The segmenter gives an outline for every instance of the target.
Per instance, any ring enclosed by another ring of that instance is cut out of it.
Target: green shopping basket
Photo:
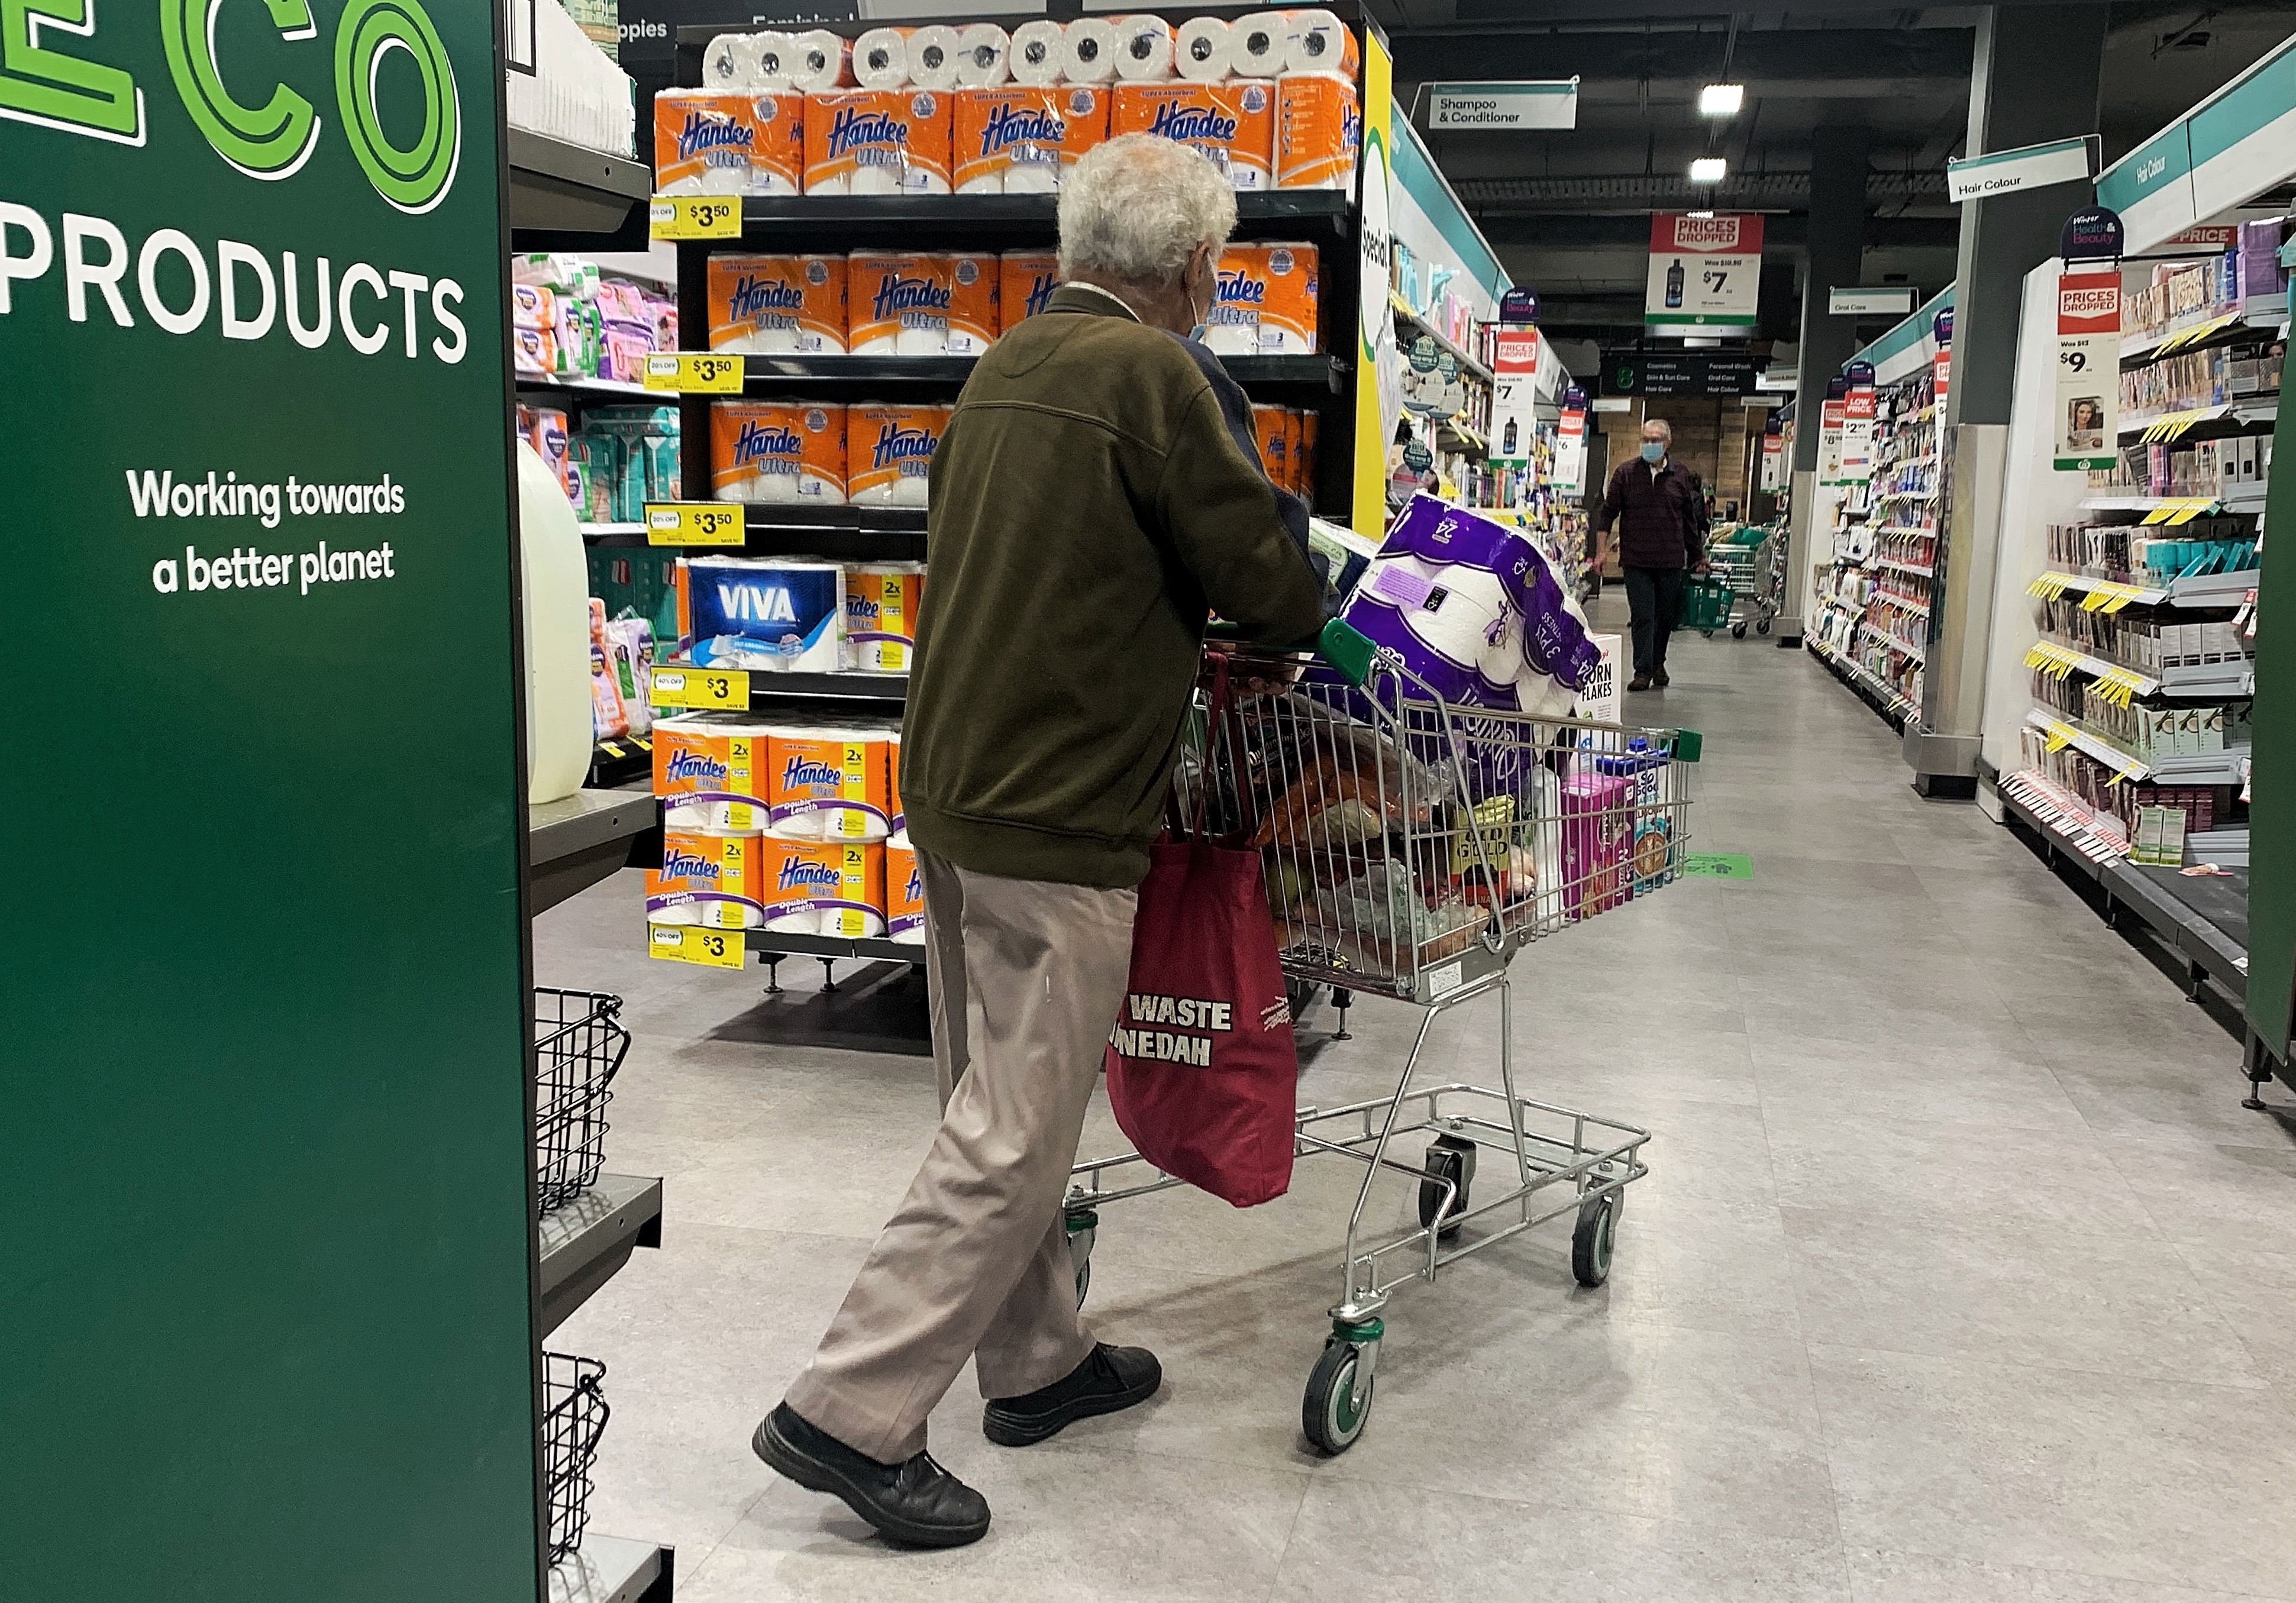
[[[1687,577],[1684,585],[1677,627],[1699,629],[1709,633],[1729,623],[1735,594],[1728,580],[1719,576]]]

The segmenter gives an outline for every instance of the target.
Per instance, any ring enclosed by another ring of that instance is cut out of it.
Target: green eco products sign
[[[0,0],[0,522],[6,531],[17,733],[3,802],[8,1045],[0,1060],[12,1195],[27,1227],[0,1260],[0,1551],[58,1556],[37,1568],[43,1601],[529,1599],[537,1596],[521,801],[494,6],[430,0]]]

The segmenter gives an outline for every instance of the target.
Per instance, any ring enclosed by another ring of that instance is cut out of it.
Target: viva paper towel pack
[[[681,656],[701,667],[736,667],[752,671],[832,673],[849,667],[843,634],[844,575],[838,564],[804,560],[695,556],[680,560],[676,572]]]

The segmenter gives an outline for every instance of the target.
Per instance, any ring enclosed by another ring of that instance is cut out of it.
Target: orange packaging
[[[900,792],[900,765],[902,735],[897,727],[889,738],[887,752],[888,791],[888,805],[893,831],[906,838],[906,816]]]
[[[1360,100],[1352,81],[1320,73],[1287,74],[1279,79],[1275,181],[1278,187],[1352,191],[1361,137]]]
[[[1107,135],[1110,95],[1104,86],[1070,85],[1033,86],[1012,84],[995,88],[964,88],[956,90],[953,125],[954,178],[958,193],[1052,192],[1057,189],[1060,173]]]
[[[1264,470],[1274,483],[1287,490],[1294,488],[1294,478],[1292,459],[1292,429],[1287,426],[1286,407],[1255,404],[1251,406],[1255,433]]]
[[[674,87],[658,92],[653,102],[656,193],[798,195],[802,182],[805,110],[802,95],[786,91],[722,91]]]
[[[847,435],[849,500],[852,505],[926,507],[930,460],[947,426],[951,407],[928,405],[855,405],[849,409]]]
[[[650,922],[738,929],[755,926],[766,917],[766,841],[758,833],[725,833],[672,828],[664,830],[660,868],[645,871],[646,913]]]
[[[761,888],[763,921],[782,932],[864,937],[881,936],[885,928],[883,849],[877,845],[832,841],[794,841],[767,837],[759,841],[764,866]]]
[[[1309,408],[1299,413],[1300,434],[1298,449],[1295,454],[1295,465],[1300,485],[1299,493],[1312,503],[1316,484],[1316,439],[1320,413]]]
[[[845,354],[847,332],[846,292],[847,262],[845,256],[773,256],[715,255],[709,258],[707,275],[710,349],[750,354],[795,353],[812,356]]]
[[[713,497],[718,500],[775,504],[841,505],[846,504],[847,408],[835,403],[715,401],[710,409],[710,463]]]
[[[1242,355],[1307,355],[1317,350],[1317,250],[1311,244],[1229,244],[1221,260],[1208,343],[1216,352]]]
[[[940,356],[947,353],[955,258],[918,252],[855,250],[848,259],[848,350],[851,355]]]
[[[856,671],[903,674],[912,668],[926,567],[922,563],[863,562],[847,566],[844,571],[846,636]]]
[[[947,92],[906,88],[894,90],[844,90],[805,95],[804,192],[808,195],[950,194],[953,95]]]
[[[922,887],[915,853],[912,847],[890,843],[883,848],[884,905],[889,939],[922,944],[926,940]]]
[[[1023,319],[1043,310],[1058,282],[1058,257],[1054,251],[1006,251],[1001,257],[1000,330],[1008,330]]]
[[[951,297],[947,312],[947,353],[951,356],[977,356],[984,353],[1000,332],[999,298],[1002,266],[995,252],[960,252],[943,258],[948,265]]]
[[[765,780],[770,748],[763,726],[717,714],[657,718],[653,721],[652,791],[665,805],[665,821],[671,826],[742,832],[762,829],[766,822]]]
[[[1109,128],[1111,137],[1130,133],[1150,133],[1194,145],[1225,170],[1233,187],[1239,192],[1260,192],[1274,187],[1275,86],[1261,79],[1239,79],[1216,84],[1182,82],[1123,83],[1115,86]]]
[[[887,801],[886,733],[882,730],[776,727],[770,735],[767,785],[769,828],[778,838],[857,842],[882,840],[890,831]]]

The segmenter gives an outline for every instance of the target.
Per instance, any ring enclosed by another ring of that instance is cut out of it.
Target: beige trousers
[[[920,849],[935,1054],[944,1114],[939,1133],[901,1205],[880,1235],[812,1361],[786,1394],[790,1408],[842,1443],[881,1462],[898,1462],[924,1449],[926,1418],[972,1356],[984,1398],[1019,1396],[1066,1376],[1095,1345],[1078,1310],[1062,1206],[1090,1096],[1127,981],[1137,894],[975,874]]]

